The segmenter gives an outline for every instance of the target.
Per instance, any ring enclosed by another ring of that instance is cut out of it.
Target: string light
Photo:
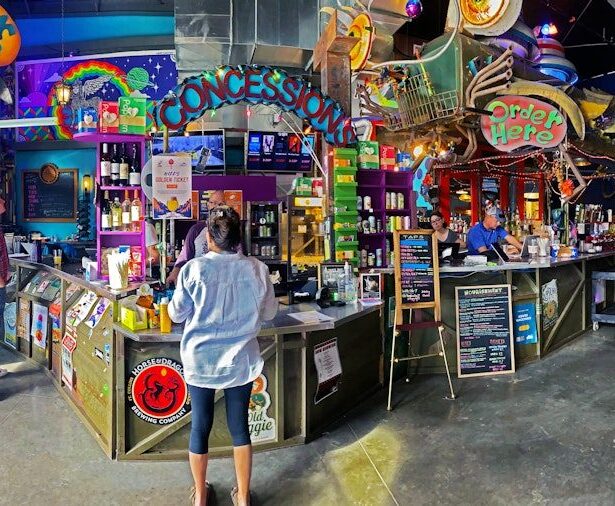
[[[423,154],[424,149],[422,145],[417,145],[413,150],[413,155],[415,158],[418,157]]]

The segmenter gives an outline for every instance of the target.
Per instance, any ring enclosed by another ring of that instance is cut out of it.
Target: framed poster
[[[495,285],[465,286],[456,287],[457,360],[458,377],[465,377],[495,375],[511,373],[515,371],[512,298],[510,285]]]
[[[362,273],[360,276],[360,301],[364,303],[379,303],[382,299],[382,277],[380,273]]]
[[[318,284],[319,288],[325,286],[330,289],[331,297],[333,300],[333,294],[338,292],[338,280],[340,276],[344,274],[344,263],[327,263],[325,262],[318,265]]]
[[[192,169],[190,156],[185,154],[177,155],[156,155],[152,157],[152,196],[153,218],[158,219],[170,218],[179,219],[192,219]]]

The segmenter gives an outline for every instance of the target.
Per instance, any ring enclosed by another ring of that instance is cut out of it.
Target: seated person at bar
[[[444,220],[443,216],[440,212],[436,211],[431,214],[430,221],[432,227],[439,243],[459,243],[461,248],[465,248],[465,243],[461,240],[457,234],[448,228],[448,224]]]
[[[175,284],[180,270],[189,260],[203,256],[208,252],[206,233],[206,222],[198,222],[189,229],[184,244],[172,270],[167,279],[167,284]],[[225,205],[223,190],[216,190],[211,195],[207,203],[208,211],[219,206]]]
[[[517,239],[506,231],[500,224],[505,222],[505,216],[499,208],[495,207],[491,207],[485,211],[484,219],[469,229],[467,236],[467,240],[468,254],[473,255],[491,251],[491,245],[500,241],[504,240],[519,250],[520,253],[522,246]]]

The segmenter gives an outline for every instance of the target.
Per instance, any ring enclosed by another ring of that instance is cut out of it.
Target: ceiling
[[[566,48],[566,55],[575,65],[582,80],[613,71],[615,71],[615,0],[524,0],[522,12],[526,23],[532,28],[550,22],[555,24],[559,31],[557,38]],[[398,52],[410,56],[413,39],[431,40],[443,32],[449,0],[423,0],[423,14],[411,23],[406,23],[396,40]],[[404,37],[408,39],[410,44],[404,42]]]
[[[174,0],[64,0],[64,10],[66,14],[83,14],[120,12],[155,13],[167,14],[173,13],[174,5]],[[34,16],[47,16],[60,14],[62,10],[62,0],[3,0],[2,4],[13,17],[17,19]]]

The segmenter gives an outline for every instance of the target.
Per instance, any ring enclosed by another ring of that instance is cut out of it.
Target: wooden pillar
[[[337,35],[337,13],[335,10],[329,22],[323,31],[313,51],[313,69],[321,72],[321,90],[340,104],[347,117],[351,117],[351,79],[350,52],[361,39],[356,37],[343,36]],[[323,183],[326,202],[326,211],[328,216],[332,216],[333,198],[333,172],[331,151],[333,146],[323,141],[321,151],[321,160],[325,177]],[[333,243],[330,247],[332,256]]]

